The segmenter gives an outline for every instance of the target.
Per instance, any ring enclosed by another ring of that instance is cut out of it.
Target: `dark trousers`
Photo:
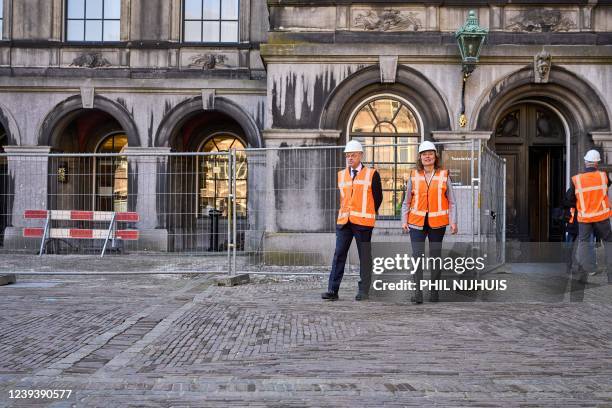
[[[607,267],[608,281],[612,283],[612,271],[609,266],[612,262],[612,229],[610,225],[610,220],[606,219],[598,222],[590,223],[579,223],[578,246],[577,256],[579,265],[587,272],[593,272],[595,269],[595,258],[593,255],[591,237],[593,233],[601,240],[604,247],[605,261]]]
[[[410,228],[409,232],[410,236],[413,257],[419,257],[425,254],[425,239],[428,238],[429,242],[429,257],[440,257],[442,249],[442,242],[446,231],[446,227],[440,228],[429,228],[427,217],[424,226],[422,230]],[[420,287],[421,282],[423,279],[423,270],[420,266],[413,275],[413,279],[416,285],[416,294],[420,295],[421,292]],[[439,280],[441,276],[441,269],[435,268],[431,272],[431,280]],[[438,290],[432,290],[429,295],[435,300],[437,300],[438,294]]]
[[[349,222],[346,225],[336,225],[336,246],[329,278],[328,289],[329,292],[338,293],[343,276],[349,249],[354,237],[356,239],[360,262],[360,271],[359,292],[367,294],[369,291],[371,280],[371,249],[369,244],[362,244],[371,242],[371,237],[373,228],[364,226],[356,225]]]

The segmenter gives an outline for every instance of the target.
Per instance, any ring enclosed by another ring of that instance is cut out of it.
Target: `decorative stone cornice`
[[[268,140],[273,139],[288,139],[319,139],[323,138],[334,139],[339,139],[341,131],[337,130],[321,129],[268,129],[263,131],[263,138]]]

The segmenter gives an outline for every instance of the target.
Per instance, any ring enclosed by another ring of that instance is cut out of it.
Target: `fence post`
[[[232,180],[234,171],[233,167],[232,156],[232,150],[227,152],[228,172],[228,202],[227,208],[228,214],[227,221],[228,225],[227,232],[227,260],[228,276],[232,276],[232,258],[231,260],[232,246],[233,212],[233,191],[232,189],[233,185]]]
[[[233,169],[231,178],[232,184],[233,201],[232,202],[232,250],[232,271],[234,275],[236,272],[236,262],[237,240],[237,202],[236,198],[237,190],[237,169],[236,150],[235,148],[231,150],[232,169]]]
[[[502,158],[503,173],[502,188],[503,193],[502,194],[502,235],[501,240],[502,238],[501,252],[502,250],[501,259],[503,265],[506,261],[505,253],[506,243],[506,186],[507,181],[506,176],[507,178],[506,167],[506,159]]]

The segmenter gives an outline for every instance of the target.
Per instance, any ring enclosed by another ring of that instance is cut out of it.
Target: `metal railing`
[[[35,271],[61,268],[66,257],[43,256],[37,263],[27,256],[38,253],[41,242],[23,237],[23,228],[36,226],[36,220],[24,220],[23,213],[27,209],[96,211],[132,211],[138,213],[140,220],[128,226],[139,231],[139,240],[122,242],[107,249],[106,263],[83,263],[80,267],[85,271],[139,268],[157,273],[209,272],[296,273],[327,273],[335,247],[335,229],[339,200],[337,172],[346,166],[342,146],[312,146],[247,149],[224,152],[179,153],[135,152],[87,154],[66,153],[0,154],[0,254],[21,255],[31,263],[30,270]],[[457,198],[459,218],[459,235],[445,237],[445,242],[461,241],[483,246],[493,241],[500,243],[504,238],[504,232],[491,233],[505,226],[505,203],[501,180],[505,180],[498,156],[472,140],[436,144],[441,152],[442,164],[449,172]],[[365,146],[364,163],[377,168],[382,180],[384,195],[373,237],[374,242],[409,242],[402,232],[400,216],[406,181],[417,160],[417,143]],[[88,260],[100,252],[101,241],[55,240],[44,242],[46,253],[79,255]],[[147,257],[123,257],[123,254],[139,254]],[[57,221],[55,227],[75,226]],[[491,222],[491,210],[497,214]],[[348,260],[356,261],[356,252]],[[145,259],[141,266],[135,259]]]

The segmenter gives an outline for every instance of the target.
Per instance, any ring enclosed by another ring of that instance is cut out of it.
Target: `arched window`
[[[365,149],[365,161],[376,167],[381,177],[383,192],[383,202],[379,211],[379,216],[396,218],[401,215],[401,207],[405,182],[409,176],[410,169],[415,166],[417,154],[417,144],[420,140],[420,131],[418,123],[412,110],[401,99],[386,95],[370,98],[362,103],[354,112],[349,123],[349,139],[355,139],[366,145],[375,146]],[[402,144],[410,146],[397,146]]]
[[[215,209],[221,211],[223,216],[227,216],[227,200],[229,188],[229,172],[227,156],[223,155],[208,155],[203,157],[198,157],[199,161],[198,166],[199,170],[198,179],[198,210],[199,216],[208,216],[210,210]],[[246,217],[247,209],[247,160],[244,152],[245,144],[238,136],[227,132],[223,132],[212,135],[203,142],[199,151],[204,152],[226,152],[232,149],[236,149],[236,211],[238,217]]]
[[[128,161],[126,156],[112,156],[110,157],[96,157],[94,160],[95,177],[94,178],[94,210],[101,211],[127,211],[128,181]],[[96,149],[95,153],[121,153],[128,145],[128,139],[126,133],[115,133],[105,137],[99,144]]]

